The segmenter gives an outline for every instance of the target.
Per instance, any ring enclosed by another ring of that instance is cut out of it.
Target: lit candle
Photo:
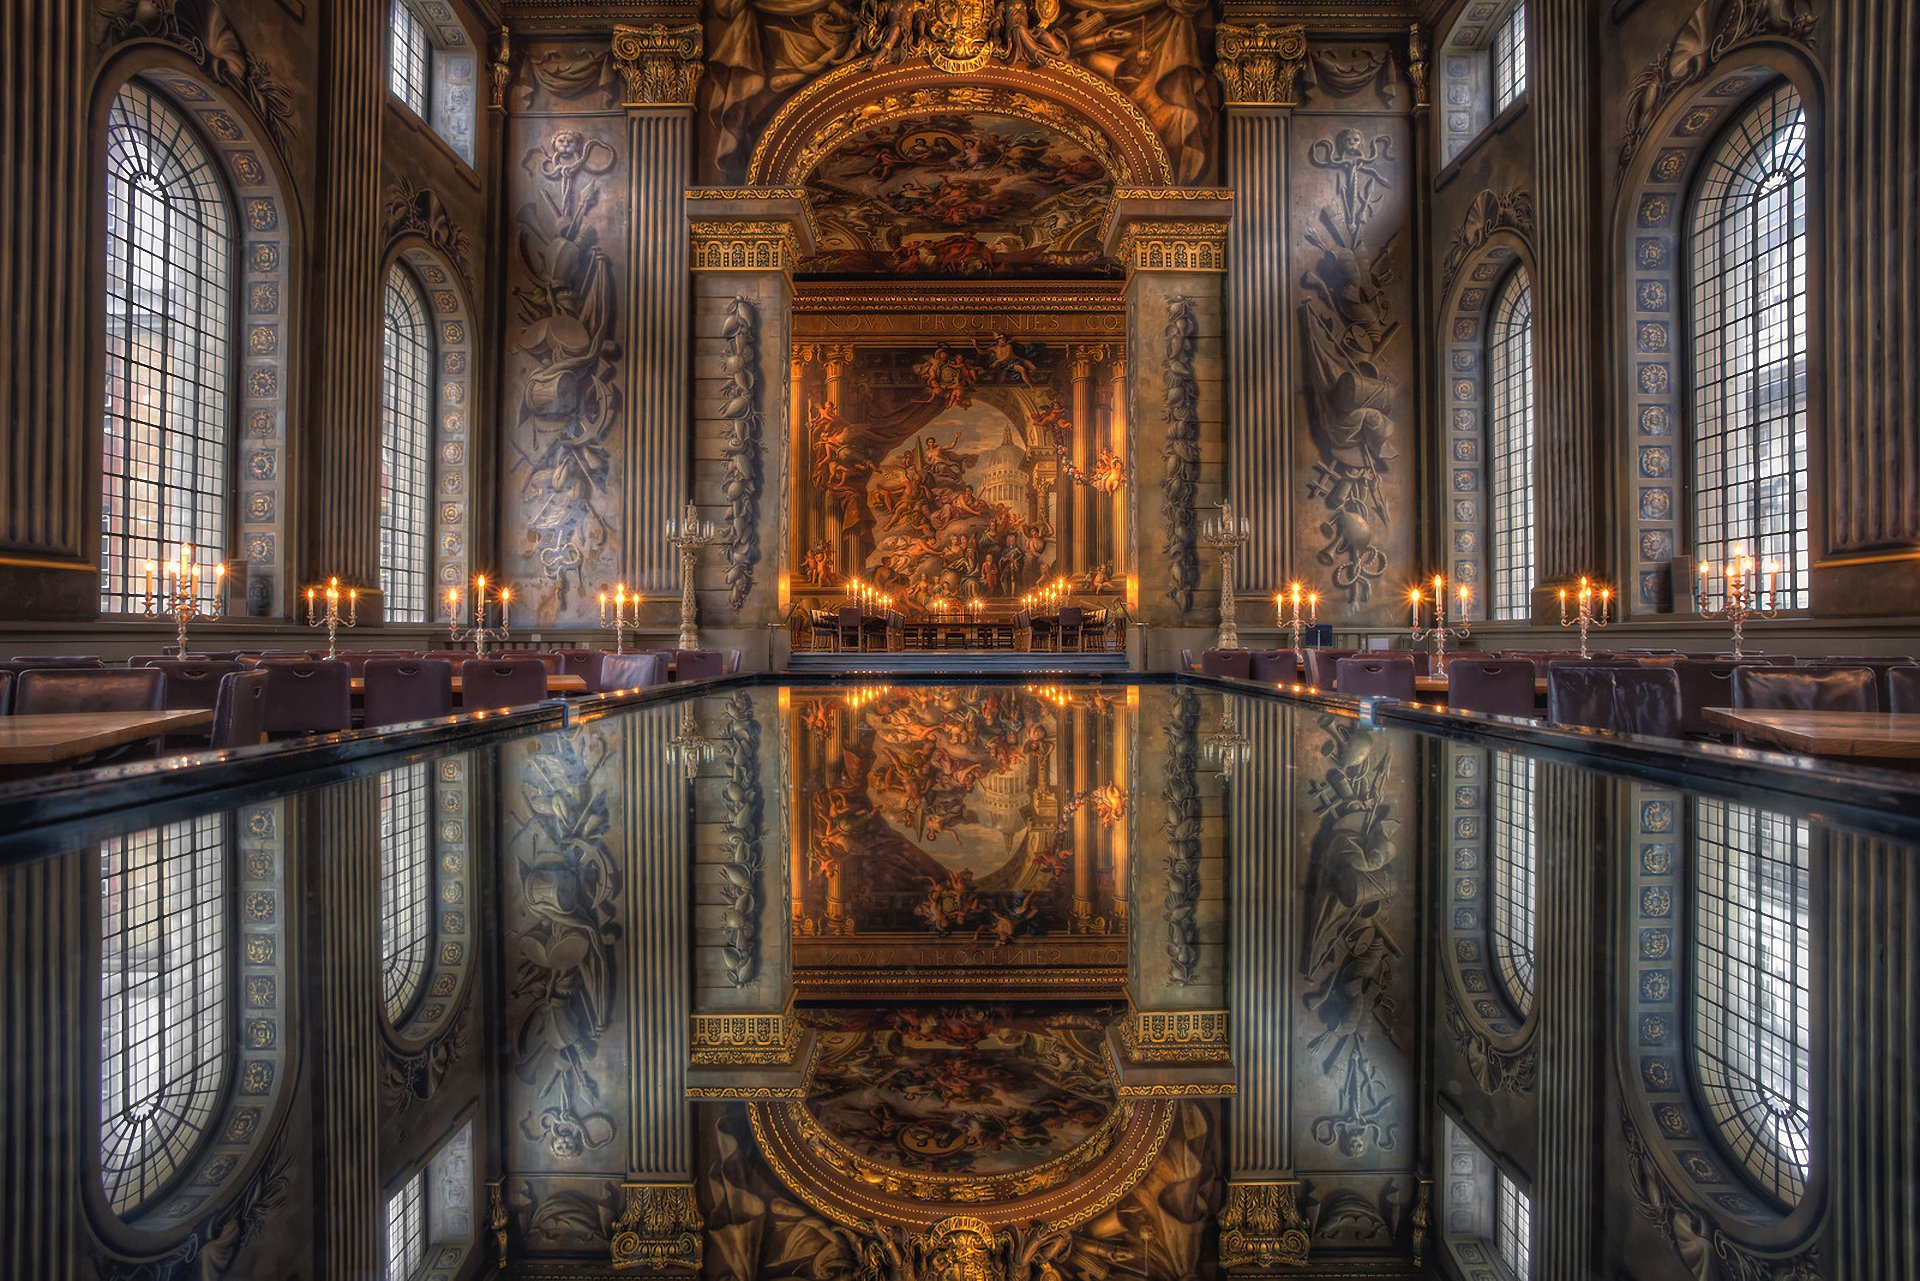
[[[351,609],[357,605],[357,589],[351,587],[348,592],[348,597],[350,608]]]
[[[1410,593],[1412,621],[1413,626],[1418,627],[1419,623],[1419,609],[1421,594],[1419,588],[1413,588]]]
[[[1601,612],[1600,616],[1602,621],[1606,620],[1609,610],[1611,590],[1603,587],[1601,593]]]
[[[503,588],[500,593],[501,615],[501,623],[503,630],[508,627],[509,605],[512,590]]]
[[[316,589],[310,586],[306,592],[310,618],[314,616],[315,610]]]
[[[1765,588],[1768,596],[1772,597],[1775,592],[1775,580],[1778,567],[1775,562],[1768,562],[1765,568]]]
[[[1309,621],[1311,622],[1317,619],[1317,604],[1318,596],[1317,592],[1309,593]]]
[[[608,601],[607,593],[602,591],[598,593],[598,603],[600,607],[603,618],[604,618]]]
[[[446,593],[446,602],[450,622],[455,618],[458,596],[458,589],[449,586]]]
[[[153,598],[156,572],[156,563],[150,560],[145,563],[145,595],[149,602]]]
[[[1464,617],[1466,613],[1469,599],[1469,588],[1463,585],[1458,588],[1458,596],[1461,616]]]

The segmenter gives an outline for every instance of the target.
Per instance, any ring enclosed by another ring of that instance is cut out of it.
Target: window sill
[[[389,90],[386,101],[389,114],[412,132],[424,138],[454,166],[455,172],[477,191],[482,187],[476,168],[462,156],[426,121]]]
[[[1530,104],[1530,90],[1524,92],[1496,116],[1478,133],[1461,153],[1445,165],[1433,181],[1433,190],[1437,192],[1456,178],[1462,169],[1497,136],[1506,132],[1526,113]]]

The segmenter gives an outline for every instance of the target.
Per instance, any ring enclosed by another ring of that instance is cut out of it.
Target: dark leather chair
[[[225,675],[249,669],[238,661],[213,661],[162,659],[146,663],[146,670],[157,670],[165,675],[165,708],[169,710],[188,709],[214,709],[216,705]]]
[[[0,667],[0,715],[10,714],[11,710],[10,699],[15,674]]]
[[[1524,658],[1486,658],[1456,654],[1447,664],[1447,702],[1450,710],[1533,718],[1536,714],[1536,671],[1531,661]]]
[[[1912,659],[1879,657],[1854,659],[1828,658],[1805,660],[1797,666],[1802,670],[1860,667],[1869,669],[1874,673],[1876,686],[1883,706],[1888,702],[1888,673],[1896,667],[1911,665]]]
[[[1259,681],[1292,683],[1298,680],[1298,665],[1295,651],[1289,648],[1252,651],[1250,661],[1250,678]]]
[[[1067,606],[1061,608],[1058,614],[1059,642],[1059,649],[1063,651],[1081,649],[1083,642],[1083,631],[1085,619],[1084,611],[1077,607]]]
[[[673,653],[674,669],[672,679],[677,682],[711,679],[724,675],[726,656],[719,651],[685,650],[676,649]]]
[[[268,674],[265,727],[270,736],[337,732],[351,728],[351,673],[346,663],[339,660],[309,660],[302,658],[265,657],[256,666]]]
[[[1227,650],[1210,648],[1201,654],[1201,673],[1206,676],[1248,679],[1251,674],[1251,652],[1244,649]]]
[[[1429,675],[1431,668],[1431,652],[1426,650],[1400,649],[1363,651],[1359,656],[1370,658],[1409,658],[1412,662],[1416,677]]]
[[[418,651],[400,650],[358,650],[354,651],[340,651],[336,657],[348,664],[351,677],[363,677],[368,663],[376,659],[413,658],[418,656]],[[319,656],[324,657],[324,652]]]
[[[857,606],[842,606],[836,611],[835,638],[836,647],[841,650],[859,650],[861,646],[862,624],[862,610]]]
[[[1330,691],[1335,688],[1337,677],[1337,664],[1340,659],[1358,655],[1360,651],[1349,649],[1307,649],[1303,655],[1307,684],[1322,690]]]
[[[586,683],[587,693],[599,693],[602,688],[601,678],[605,661],[610,656],[607,651],[596,649],[570,649],[556,651],[562,662],[562,674],[580,676]]]
[[[1375,657],[1368,654],[1341,658],[1336,665],[1336,688],[1339,693],[1360,697],[1382,697],[1411,701],[1415,698],[1415,671],[1412,659],[1405,656]]]
[[[1558,662],[1549,666],[1549,719],[1556,723],[1654,737],[1678,737],[1680,721],[1679,679],[1669,667],[1627,667]]]
[[[1691,736],[1725,736],[1724,728],[1708,723],[1704,716],[1705,707],[1733,707],[1732,682],[1736,664],[1730,660],[1686,659],[1675,660],[1668,668],[1675,673],[1679,683],[1681,704],[1680,733]]]
[[[229,671],[220,678],[213,709],[214,719],[209,742],[212,749],[221,750],[260,745],[265,735],[266,702],[270,678],[267,673],[257,669]]]
[[[130,669],[30,668],[16,674],[12,699],[14,715],[23,715],[114,711],[119,712],[160,711],[164,709],[165,676],[152,668]]]
[[[643,688],[666,683],[666,657],[658,652],[629,655],[608,655],[602,667],[601,685],[602,691],[620,691]]]
[[[362,722],[365,727],[372,728],[449,716],[453,713],[452,666],[447,660],[410,658],[372,658],[365,664]]]
[[[536,657],[514,658],[467,659],[460,668],[462,690],[460,700],[462,709],[520,707],[546,700],[548,670]]]
[[[1889,669],[1886,675],[1888,711],[1896,713],[1920,713],[1920,665],[1901,665]]]
[[[1874,671],[1865,667],[1780,670],[1743,666],[1734,670],[1732,687],[1736,709],[1815,710],[1873,712],[1880,710]]]
[[[447,661],[456,673],[464,662],[482,656],[470,651],[440,650],[430,650],[422,653],[419,657]]]
[[[5,665],[7,669],[16,673],[38,669],[97,669],[105,666],[102,659],[95,655],[34,655],[16,657],[7,661]]]

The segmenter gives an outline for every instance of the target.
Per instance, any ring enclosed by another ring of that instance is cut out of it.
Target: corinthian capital
[[[696,24],[674,27],[658,24],[646,26],[615,25],[611,49],[614,60],[625,81],[624,106],[691,105],[697,82],[703,69],[701,28]]]
[[[1217,30],[1217,68],[1225,86],[1228,103],[1289,106],[1296,105],[1295,84],[1306,57],[1308,45],[1304,26],[1295,25],[1276,27],[1262,22],[1248,27],[1223,23]]]

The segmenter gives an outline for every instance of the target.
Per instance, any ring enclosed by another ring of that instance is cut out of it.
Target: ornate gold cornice
[[[703,1261],[703,1224],[691,1183],[629,1183],[622,1183],[624,1202],[621,1217],[613,1223],[609,1257],[614,1270],[675,1271],[699,1272]]]
[[[746,201],[776,199],[807,200],[807,192],[804,187],[786,186],[771,187],[735,187],[687,188],[684,193],[686,200],[733,201]]]
[[[615,25],[611,48],[614,61],[625,82],[623,106],[675,105],[692,106],[695,88],[703,68],[701,27],[697,24],[678,26],[656,24],[645,26]]]
[[[783,1065],[792,1063],[797,1037],[797,1026],[791,1014],[713,1014],[692,1016],[691,1063],[704,1067]]]
[[[717,219],[695,218],[691,224],[691,266],[694,271],[792,271],[800,256],[800,239],[791,221],[784,219]]]
[[[1307,1223],[1298,1208],[1299,1181],[1229,1182],[1226,1202],[1219,1216],[1220,1235],[1219,1262],[1223,1268],[1249,1267],[1264,1270],[1282,1266],[1297,1267],[1308,1265],[1311,1240]]]
[[[1136,1062],[1213,1063],[1230,1061],[1229,1016],[1227,1010],[1192,1010],[1188,1011],[1133,1011],[1120,1026],[1120,1036],[1131,1060]]]
[[[1142,219],[1129,223],[1120,240],[1118,258],[1128,270],[1194,271],[1224,272],[1226,267],[1227,224],[1220,222]]]
[[[1275,26],[1261,21],[1250,26],[1223,24],[1216,29],[1217,69],[1225,86],[1227,104],[1297,106],[1296,81],[1306,59],[1308,44],[1304,25]]]

